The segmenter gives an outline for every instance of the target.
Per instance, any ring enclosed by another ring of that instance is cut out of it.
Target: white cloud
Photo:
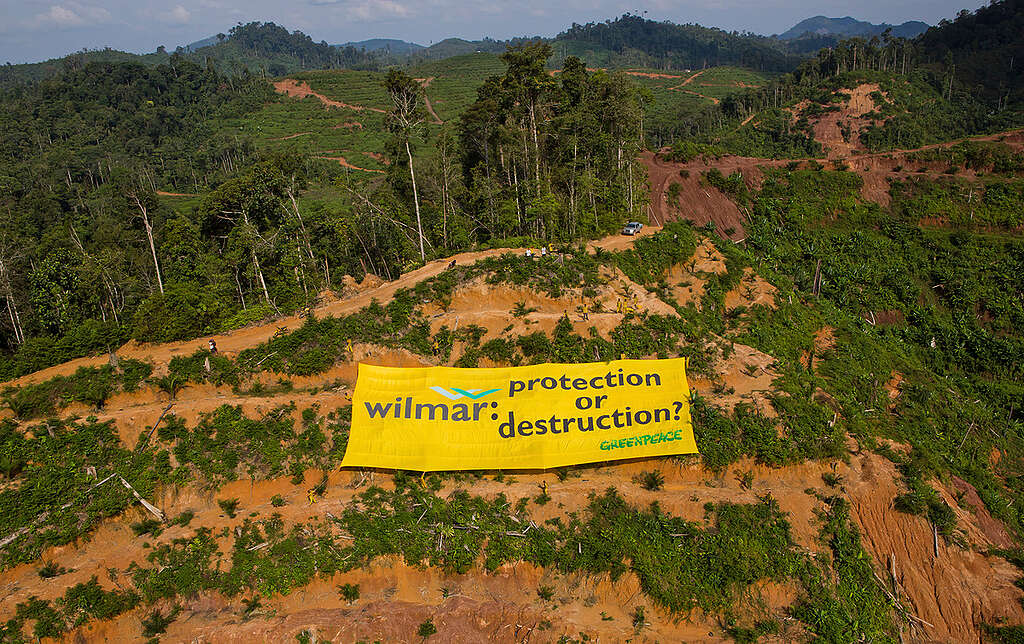
[[[380,20],[411,17],[414,12],[406,5],[393,0],[309,0],[309,4],[316,6],[335,6],[342,10],[347,17],[364,21],[375,20]]]
[[[175,7],[168,11],[159,13],[158,17],[162,22],[180,25],[187,24],[191,18],[191,14],[185,7],[178,3]]]
[[[68,28],[90,26],[102,24],[112,21],[112,16],[106,8],[89,6],[74,2],[66,2],[59,5],[53,5],[45,12],[36,15],[34,19],[35,24],[39,26],[55,26],[59,28]]]

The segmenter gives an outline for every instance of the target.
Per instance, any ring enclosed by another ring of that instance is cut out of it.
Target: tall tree
[[[400,147],[404,147],[406,153],[413,194],[421,259],[425,262],[424,238],[420,206],[410,139],[425,122],[425,111],[421,100],[422,88],[416,80],[400,70],[391,69],[384,82],[384,86],[391,100],[391,108],[387,114],[387,126],[389,131],[396,135]]]

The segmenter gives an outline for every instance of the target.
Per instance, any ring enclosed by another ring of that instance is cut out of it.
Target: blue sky
[[[293,30],[298,29],[319,40],[337,43],[376,37],[398,38],[428,44],[453,36],[469,39],[531,35],[552,36],[570,24],[610,19],[628,11],[656,19],[682,23],[691,22],[727,29],[767,34],[781,33],[802,19],[818,14],[836,17],[849,15],[862,21],[898,23],[917,19],[933,24],[943,18],[953,18],[961,8],[973,9],[949,0],[863,0],[853,7],[848,1],[740,0],[581,0],[501,2],[474,0],[244,0],[0,0],[0,63],[28,62],[57,57],[85,48],[111,47],[136,52],[150,52],[163,45],[170,49],[227,30],[237,22],[272,21]]]

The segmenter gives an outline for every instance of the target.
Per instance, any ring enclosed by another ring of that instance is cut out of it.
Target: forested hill
[[[382,97],[379,106],[325,108],[316,100],[299,101],[274,95],[272,85],[256,74],[227,75],[177,56],[156,68],[130,63],[91,63],[52,79],[0,92],[0,379],[8,379],[78,356],[119,346],[132,337],[140,341],[182,340],[300,309],[325,289],[341,291],[347,277],[371,273],[390,279],[426,260],[484,244],[507,245],[531,237],[552,243],[589,239],[643,216],[644,174],[635,160],[642,146],[643,94],[631,77],[588,71],[581,60],[570,58],[559,75],[548,74],[549,44],[537,43],[508,51],[502,57],[504,73],[487,77],[475,101],[443,125],[427,119],[422,84],[398,69],[382,75],[348,71],[328,74],[335,81],[357,83]],[[290,120],[304,127],[326,118],[333,130],[364,132],[386,170],[347,173],[329,153],[302,146],[295,136],[267,137],[247,124],[266,123],[257,112],[275,121]]]
[[[776,40],[751,34],[739,34],[693,24],[680,25],[669,22],[655,22],[628,13],[613,21],[588,23],[584,25],[575,24],[557,36],[557,41],[574,41],[593,44],[621,54],[628,50],[638,50],[650,57],[649,66],[689,69],[721,65],[733,65],[752,68],[760,71],[789,72],[798,64],[800,58],[786,52],[783,46]]]
[[[569,55],[582,55],[592,64],[608,67],[639,66],[684,69],[731,65],[769,72],[790,72],[806,56],[790,52],[782,41],[751,34],[730,33],[719,29],[652,21],[627,14],[613,21],[573,26],[553,39],[529,38],[468,40],[448,38],[426,48],[402,50],[364,46],[369,41],[338,46],[316,41],[300,31],[290,31],[273,23],[252,22],[235,26],[229,31],[170,52],[163,45],[150,54],[133,54],[108,48],[78,52],[65,57],[37,63],[0,66],[0,85],[50,78],[66,70],[80,69],[89,62],[135,62],[148,65],[166,64],[173,54],[203,65],[212,65],[222,73],[238,74],[244,70],[268,76],[281,76],[301,70],[336,68],[381,70],[390,65],[445,58],[477,52],[501,53],[508,47],[543,39],[554,45],[558,56],[552,61],[559,64]]]
[[[837,40],[852,37],[865,37],[880,36],[888,30],[893,37],[908,38],[914,38],[928,29],[929,25],[920,21],[908,21],[898,25],[884,23],[878,24],[857,20],[849,16],[841,18],[830,18],[823,16],[816,16],[804,20],[785,32],[779,35],[780,39],[787,40],[798,39],[809,34],[817,36],[836,36]]]
[[[915,40],[921,54],[928,62],[930,68],[941,74],[948,74],[967,92],[978,93],[998,109],[1024,105],[1024,6],[1024,0],[1003,0],[982,7],[974,12],[962,11],[954,21],[944,20]]]
[[[204,66],[212,65],[223,73],[240,74],[244,70],[268,76],[279,76],[306,69],[339,68],[361,69],[379,67],[385,52],[371,52],[351,46],[333,46],[323,42],[318,43],[300,31],[291,32],[273,23],[252,22],[235,26],[226,34],[217,34],[213,44],[193,49],[180,47],[172,54],[161,46],[154,53],[140,55],[109,49],[82,51],[62,58],[36,63],[0,66],[0,85],[40,80],[52,77],[64,71],[79,69],[91,62],[134,62],[147,65],[167,64],[173,54]]]
[[[834,112],[845,143],[874,152],[927,145],[958,138],[1013,129],[1024,125],[1024,74],[1013,71],[1024,57],[1024,0],[1002,0],[972,12],[961,12],[954,21],[943,21],[914,40],[852,38],[825,49],[763,87],[736,92],[714,106],[701,106],[678,120],[677,138],[711,146],[719,152],[779,158],[814,156],[825,153],[815,142],[815,125],[823,116]],[[858,132],[844,106],[857,86],[872,86],[868,98],[873,109],[860,109],[862,125]]]

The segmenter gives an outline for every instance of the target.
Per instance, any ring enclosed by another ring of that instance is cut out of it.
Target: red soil
[[[317,158],[325,160],[336,161],[343,167],[354,170],[375,173],[385,173],[381,170],[359,167],[351,164],[342,156],[333,157],[323,156],[318,156]]]
[[[366,110],[375,112],[384,113],[384,110],[378,108],[349,104],[331,99],[312,90],[306,83],[292,79],[285,79],[273,83],[274,88],[278,93],[282,93],[292,97],[301,99],[311,96],[318,98],[326,107],[338,107],[358,111]]]
[[[424,100],[426,109],[433,119],[434,124],[438,125],[443,124],[443,120],[435,112],[430,100],[429,95],[426,90],[435,77],[430,77],[423,79],[416,79],[424,89]]]
[[[704,470],[698,458],[637,460],[587,466],[562,482],[548,472],[517,472],[500,480],[489,475],[472,482],[470,492],[492,499],[500,493],[511,499],[536,496],[543,483],[552,499],[547,505],[530,504],[531,517],[540,522],[586,506],[590,494],[615,486],[628,502],[642,508],[656,501],[665,513],[703,522],[705,502],[753,503],[769,493],[788,517],[797,546],[811,553],[829,554],[817,537],[823,505],[815,491],[824,492],[822,474],[837,473],[852,503],[852,515],[876,570],[887,581],[892,558],[901,603],[921,621],[910,634],[912,641],[977,641],[981,622],[1022,624],[1021,590],[1012,585],[1019,573],[1003,559],[983,554],[989,546],[1006,544],[1006,528],[985,512],[973,488],[954,478],[955,494],[939,489],[955,513],[970,548],[963,550],[941,544],[935,556],[929,524],[924,519],[896,512],[890,502],[901,490],[899,473],[890,461],[851,444],[851,462],[811,462],[774,469],[745,460],[717,473]],[[169,627],[165,641],[291,641],[302,631],[314,631],[318,641],[416,641],[417,626],[430,617],[448,642],[510,641],[541,642],[584,633],[593,641],[624,641],[637,638],[630,619],[636,606],[644,607],[647,623],[640,635],[646,641],[729,641],[717,619],[697,611],[675,616],[655,606],[640,590],[639,578],[629,572],[613,582],[606,575],[558,574],[520,561],[487,573],[479,561],[467,574],[453,575],[386,556],[361,569],[318,579],[285,595],[268,596],[251,616],[245,616],[241,600],[208,593],[181,599],[183,612]],[[105,571],[147,561],[143,540],[159,543],[190,535],[198,525],[212,529],[222,552],[231,553],[235,529],[251,511],[265,517],[279,512],[287,526],[342,513],[366,484],[391,485],[388,476],[337,470],[328,473],[327,494],[314,506],[305,501],[306,490],[320,480],[321,472],[308,470],[302,483],[293,486],[288,476],[265,481],[235,480],[213,495],[193,487],[161,489],[151,500],[171,518],[188,509],[196,513],[190,527],[169,527],[158,539],[135,537],[128,526],[143,517],[137,509],[105,521],[90,539],[45,551],[43,559],[75,570],[52,581],[39,578],[37,563],[0,572],[0,621],[11,616],[16,605],[31,596],[54,600],[70,586],[96,575],[107,589],[115,586]],[[357,362],[422,367],[433,361],[402,351],[361,344],[354,346],[354,361],[340,363],[326,373],[292,380],[297,390],[268,396],[239,396],[226,387],[190,386],[180,392],[172,410],[189,422],[222,404],[237,404],[254,417],[294,400],[299,412],[316,403],[322,413],[348,405]],[[489,335],[500,335],[508,324],[548,330],[564,312],[573,312],[580,293],[567,293],[558,298],[478,279],[459,288],[442,310],[438,303],[422,302],[418,311],[434,324],[481,324]],[[774,358],[750,347],[712,337],[709,372],[691,374],[691,386],[713,404],[728,409],[740,403],[751,404],[770,416]],[[746,620],[776,618],[782,629],[770,642],[800,641],[808,636],[786,611],[801,598],[795,585],[761,582],[751,587],[735,613]],[[390,283],[368,276],[361,284],[347,279],[339,298],[329,297],[317,314],[351,313],[375,299],[386,304],[395,292],[446,270],[449,260],[437,260]],[[123,441],[130,445],[167,405],[165,395],[148,388],[113,398],[98,414],[100,420],[115,420]],[[692,259],[667,271],[665,280],[673,290],[700,289],[708,275],[725,271],[724,258],[707,239],[702,239]],[[152,607],[141,607],[113,620],[91,624],[69,634],[67,641],[136,640]],[[608,270],[594,298],[606,305],[616,298],[637,296],[645,310],[671,316],[674,310],[615,270]],[[302,320],[288,318],[270,324],[242,329],[216,337],[221,350],[230,354],[269,338],[279,326],[295,328]],[[160,373],[171,358],[205,345],[205,339],[175,344],[121,347],[118,354],[152,361]],[[727,306],[771,305],[768,291],[750,274],[728,298]],[[604,336],[623,316],[600,312],[575,325],[580,333],[593,326]],[[652,469],[665,476],[664,489],[650,492],[634,482],[637,476]],[[521,256],[524,249],[497,249],[454,256],[460,265],[509,251]],[[75,361],[22,379],[36,381],[106,357]],[[591,248],[628,248],[635,238],[616,235],[591,244]],[[242,502],[237,520],[222,514],[216,500],[235,497]],[[342,600],[336,587],[346,583],[359,584],[361,598],[350,605]],[[833,345],[831,330],[823,329],[815,337],[816,354]],[[521,319],[510,314],[518,301],[538,310]],[[466,484],[447,480],[438,494],[445,497]],[[536,591],[543,585],[552,587],[552,600],[542,600]],[[278,374],[263,374],[260,381],[273,386]],[[270,504],[276,494],[288,501],[282,508]]]

